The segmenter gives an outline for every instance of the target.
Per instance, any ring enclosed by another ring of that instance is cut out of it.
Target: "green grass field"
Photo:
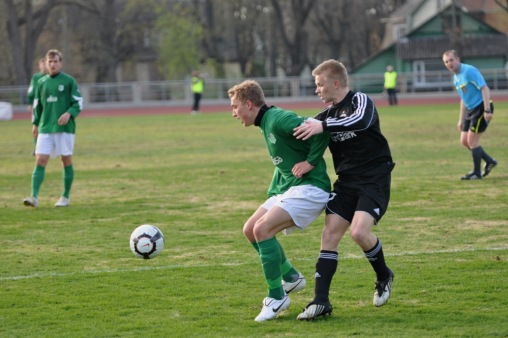
[[[318,255],[323,215],[304,232],[279,237],[289,259],[308,279],[307,289],[291,297],[292,305],[275,320],[259,324],[254,321],[267,291],[257,255],[241,234],[243,223],[264,199],[273,170],[258,127],[245,128],[227,112],[198,115],[182,115],[79,118],[74,164],[75,176],[70,208],[54,208],[62,188],[60,159],[50,160],[36,210],[22,206],[22,199],[30,194],[30,181],[34,163],[29,121],[0,121],[0,337],[414,337],[508,337],[508,115],[508,103],[497,104],[495,117],[481,143],[500,165],[483,181],[459,181],[460,177],[471,169],[470,155],[460,144],[456,127],[458,104],[414,107],[386,107],[379,109],[382,129],[390,143],[395,162],[390,208],[376,230],[383,243],[386,259],[396,275],[389,304],[377,309],[372,304],[375,276],[361,251],[347,235],[341,244],[339,267],[332,285],[333,316],[310,322],[295,321],[298,314],[312,298],[314,266]],[[137,259],[129,250],[129,237],[134,228],[146,222],[160,227],[166,237],[166,249],[154,260]],[[326,153],[330,176],[334,180],[330,154]],[[299,111],[301,115],[314,115],[315,111]]]

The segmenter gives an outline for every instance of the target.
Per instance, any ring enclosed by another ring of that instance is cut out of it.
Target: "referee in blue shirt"
[[[473,170],[460,178],[463,180],[475,180],[487,176],[493,168],[497,165],[497,161],[487,154],[480,144],[480,140],[482,135],[486,130],[493,116],[494,108],[492,101],[490,99],[490,90],[479,70],[471,65],[465,64],[460,62],[460,58],[455,50],[449,50],[443,53],[443,62],[447,69],[451,71],[454,75],[453,79],[455,87],[461,98],[459,119],[457,127],[461,134],[461,143],[471,151],[474,165]],[[484,171],[481,173],[481,164],[482,158],[485,162]]]

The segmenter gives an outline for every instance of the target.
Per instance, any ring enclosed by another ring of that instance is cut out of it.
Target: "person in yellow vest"
[[[194,102],[192,107],[191,114],[195,114],[199,113],[200,106],[200,102],[204,88],[204,81],[199,72],[195,71],[192,72],[191,85],[191,89],[193,93],[194,98]]]
[[[390,106],[391,105],[396,105],[398,104],[396,92],[397,80],[397,73],[398,72],[394,71],[393,66],[389,65],[388,65],[385,73],[384,74],[384,87],[387,92]]]

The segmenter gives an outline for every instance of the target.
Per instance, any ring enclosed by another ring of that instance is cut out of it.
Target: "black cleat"
[[[327,315],[331,315],[333,310],[332,305],[328,302],[325,304],[318,304],[314,302],[310,302],[306,307],[302,313],[297,316],[297,320],[313,320],[318,317],[321,316]]]
[[[467,174],[466,175],[461,177],[461,180],[477,180],[482,179],[482,176],[473,172],[471,172]]]
[[[483,171],[482,177],[486,177],[491,171],[492,169],[496,167],[498,163],[497,162],[494,158],[492,163],[486,163],[484,169],[484,173]]]
[[[383,281],[376,281],[375,290],[373,301],[373,304],[378,307],[384,305],[388,300],[390,296],[391,292],[391,286],[394,278],[394,274],[390,269],[389,272],[389,278]]]

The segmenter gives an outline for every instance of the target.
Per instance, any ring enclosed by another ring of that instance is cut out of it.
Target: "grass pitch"
[[[380,108],[381,127],[390,144],[396,165],[394,173],[390,208],[376,230],[384,245],[387,262],[395,273],[392,296],[387,305],[377,309],[371,304],[375,277],[359,248],[346,236],[341,244],[339,266],[332,285],[333,316],[310,322],[295,321],[298,313],[312,299],[314,266],[317,258],[324,215],[304,232],[278,237],[292,263],[309,279],[307,289],[291,297],[292,305],[275,320],[263,323],[254,322],[266,292],[258,257],[242,235],[242,224],[264,199],[273,170],[258,128],[245,128],[227,112],[198,115],[182,115],[79,118],[74,162],[75,176],[70,208],[53,208],[62,188],[60,159],[51,159],[39,197],[39,209],[25,208],[20,201],[30,193],[30,181],[34,163],[29,121],[0,122],[0,328],[0,337],[374,337],[500,337],[508,335],[508,213],[508,130],[507,103],[498,103],[493,123],[483,138],[483,147],[500,162],[486,180],[463,182],[458,179],[472,168],[471,156],[460,144],[457,130],[458,104],[434,106]],[[158,226],[166,237],[166,249],[153,260],[138,259],[130,252],[128,240],[133,229],[146,222]],[[331,158],[327,151],[330,177],[334,180]],[[314,116],[315,111],[298,111],[302,115]]]

